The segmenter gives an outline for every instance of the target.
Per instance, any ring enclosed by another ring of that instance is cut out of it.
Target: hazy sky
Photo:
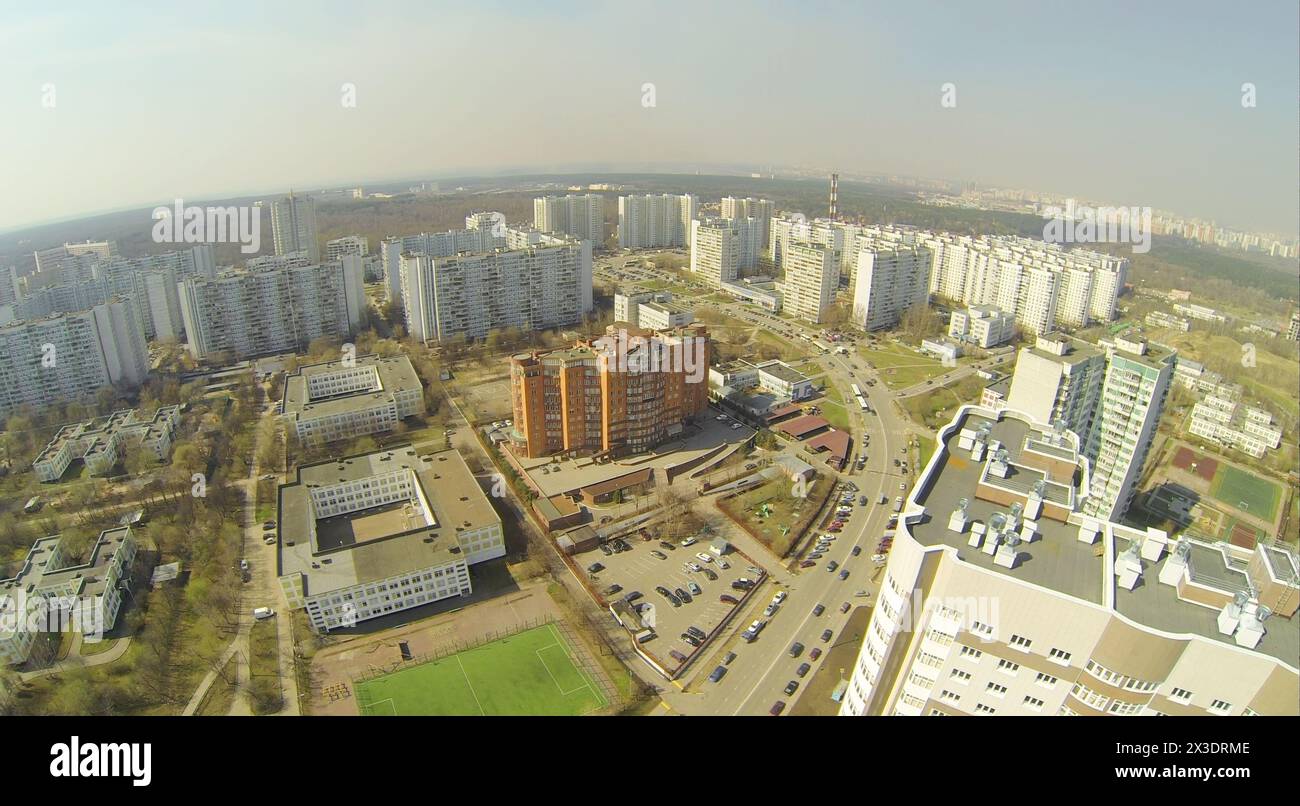
[[[1296,234],[1300,183],[1297,100],[1300,95],[1300,20],[1295,0],[1273,3],[1174,2],[980,3],[640,2],[226,2],[208,8],[188,3],[6,3],[0,9],[0,188],[0,230],[82,213],[195,198],[514,167],[552,170],[580,163],[802,165],[980,181],[1212,217],[1224,224]],[[956,84],[957,108],[941,108],[941,84]],[[1257,86],[1257,108],[1242,108],[1242,83]],[[642,83],[654,82],[657,106],[642,108]],[[356,109],[340,103],[343,83],[356,85]],[[41,104],[48,84],[54,85],[54,109]]]

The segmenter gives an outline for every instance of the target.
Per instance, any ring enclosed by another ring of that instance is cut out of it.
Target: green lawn
[[[862,357],[874,367],[886,385],[891,389],[900,389],[912,386],[943,374],[948,371],[939,361],[899,344],[886,343],[876,348],[862,347],[859,351]]]
[[[1211,496],[1228,505],[1237,508],[1270,522],[1275,518],[1280,497],[1280,490],[1277,485],[1228,465],[1221,464],[1211,488]]]
[[[606,698],[576,665],[570,650],[554,626],[548,624],[444,659],[415,666],[355,685],[362,715],[418,715],[497,716],[520,715],[558,716],[581,715],[607,706]]]

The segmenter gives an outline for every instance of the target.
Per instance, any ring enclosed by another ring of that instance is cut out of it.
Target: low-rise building
[[[160,407],[149,418],[138,418],[136,409],[118,410],[105,417],[62,426],[33,462],[33,471],[42,482],[58,481],[74,460],[82,459],[88,471],[93,476],[107,475],[128,452],[135,450],[146,451],[161,463],[169,457],[180,414],[179,406]]]
[[[986,349],[1003,344],[1011,340],[1014,335],[1015,317],[992,305],[975,305],[963,311],[953,311],[948,332],[950,338],[956,341],[972,344]]]
[[[694,321],[693,312],[685,306],[675,303],[670,293],[644,291],[631,293],[617,292],[614,299],[614,320],[620,322],[625,322],[635,327],[650,330],[668,330],[689,325]]]
[[[778,359],[754,363],[738,360],[709,368],[710,397],[716,400],[729,399],[744,406],[742,399],[755,391],[770,393],[771,397],[761,411],[753,412],[760,415],[773,408],[790,402],[804,400],[813,396],[814,388],[811,379]]]
[[[293,482],[279,487],[279,583],[290,607],[305,610],[314,629],[325,632],[472,591],[468,566],[504,556],[505,548],[501,521],[460,454],[451,449],[420,456],[410,444],[300,467]]]
[[[1256,458],[1262,458],[1266,452],[1278,448],[1281,442],[1282,431],[1273,421],[1272,414],[1262,409],[1245,405],[1238,400],[1209,394],[1193,407],[1189,428],[1190,433],[1221,445],[1242,451]]]
[[[1154,311],[1147,314],[1144,320],[1148,326],[1172,329],[1187,333],[1190,329],[1190,323],[1188,319],[1177,317],[1162,311]]]
[[[313,445],[393,430],[401,419],[424,413],[423,387],[408,357],[403,355],[386,357],[371,354],[348,360],[333,361],[303,366],[286,378],[282,407],[284,418],[292,423],[298,438],[305,445]]]
[[[1214,309],[1204,306],[1190,303],[1186,304],[1179,303],[1173,305],[1174,312],[1190,318],[1206,321],[1222,323],[1227,321],[1228,317]]]
[[[947,341],[926,339],[921,342],[920,349],[922,353],[929,354],[946,363],[955,362],[962,354],[962,348],[958,345]]]
[[[130,587],[130,566],[137,553],[137,545],[129,526],[102,531],[90,551],[86,562],[70,565],[66,562],[62,535],[53,535],[37,540],[14,576],[0,580],[0,663],[21,664],[27,660],[37,637],[43,633],[67,630],[83,632],[84,640],[99,640],[116,622],[124,594]]]

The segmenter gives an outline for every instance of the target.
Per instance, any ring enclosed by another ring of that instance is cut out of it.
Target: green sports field
[[[608,705],[598,687],[575,664],[571,651],[554,625],[548,624],[443,659],[408,668],[354,685],[361,715],[511,716],[516,715],[561,716],[585,714]]]
[[[1276,484],[1247,473],[1229,465],[1222,464],[1217,472],[1211,488],[1211,496],[1223,503],[1242,510],[1256,517],[1271,521],[1276,517],[1281,490]]]

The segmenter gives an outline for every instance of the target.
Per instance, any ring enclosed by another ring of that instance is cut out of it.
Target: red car
[[[810,560],[806,560],[800,563],[800,568],[807,568],[812,567],[816,565],[815,561]]]
[[[828,532],[839,532],[842,528],[842,524],[836,523],[832,523],[828,528]]]
[[[719,597],[719,601],[722,603],[734,606],[739,604],[739,600],[732,596],[724,594]]]
[[[819,648],[813,648],[810,652],[809,656],[810,660],[816,660],[822,654],[822,650]]]
[[[779,716],[783,711],[786,705],[784,701],[776,701],[768,713],[772,716]]]

